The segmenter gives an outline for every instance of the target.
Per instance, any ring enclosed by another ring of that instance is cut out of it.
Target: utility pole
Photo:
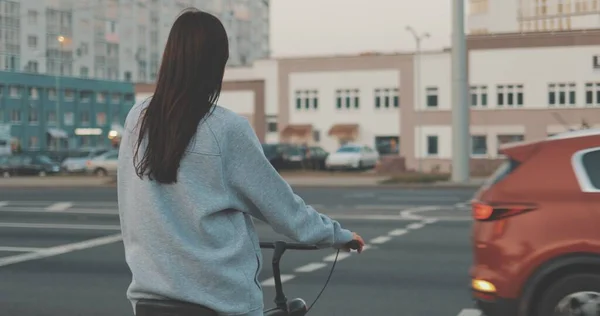
[[[417,156],[416,154],[418,166],[417,169],[418,173],[422,172],[422,134],[421,121],[422,103],[420,98],[422,89],[421,84],[421,43],[423,39],[431,37],[429,33],[424,33],[420,35],[410,26],[406,26],[406,30],[412,34],[415,40],[416,44],[416,51],[415,55],[416,59],[415,66],[415,79],[416,91],[415,95],[416,113],[416,121],[415,125],[417,130]]]
[[[59,44],[59,70],[55,78],[55,94],[56,98],[55,111],[56,125],[58,130],[61,130],[60,99],[60,77],[63,73],[63,44],[65,40],[65,36],[57,36],[57,40]],[[59,150],[61,149],[61,137],[56,140],[56,149]]]
[[[468,102],[467,58],[466,41],[464,21],[464,0],[452,0],[452,10],[453,14],[452,31],[452,124],[452,182],[463,183],[469,181],[470,175],[470,110]]]

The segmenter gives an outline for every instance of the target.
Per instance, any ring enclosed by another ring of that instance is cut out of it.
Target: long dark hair
[[[136,173],[141,179],[146,174],[149,179],[165,184],[177,183],[177,174],[181,160],[201,121],[213,108],[220,95],[225,68],[229,55],[228,37],[225,28],[218,18],[208,13],[193,9],[186,9],[175,21],[170,32],[163,55],[154,94],[142,115],[134,158]],[[141,145],[145,137],[147,137],[146,149],[141,160],[136,163]]]

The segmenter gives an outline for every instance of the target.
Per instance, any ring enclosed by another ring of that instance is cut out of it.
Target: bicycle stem
[[[274,251],[272,259],[272,266],[274,282],[275,287],[276,295],[274,302],[278,308],[287,311],[288,309],[287,302],[287,298],[284,293],[281,280],[280,269],[280,262],[281,258],[286,250],[286,243],[279,241],[274,243]]]

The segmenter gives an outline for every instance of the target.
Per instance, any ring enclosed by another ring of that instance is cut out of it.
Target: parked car
[[[322,148],[317,146],[310,146],[305,154],[304,161],[304,166],[309,169],[316,170],[325,170],[325,162],[329,153]]]
[[[86,172],[87,168],[86,165],[87,161],[92,159],[109,151],[106,149],[84,149],[77,152],[69,153],[69,156],[63,161],[61,165],[64,170],[69,173],[73,173]]]
[[[47,156],[42,154],[36,154],[28,153],[26,154],[20,154],[8,156],[6,160],[1,167],[3,176],[7,177],[15,175],[36,175],[43,176],[60,173],[60,165],[55,161],[54,161]]]
[[[264,154],[269,160],[273,166],[276,170],[289,169],[293,169],[300,168],[304,159],[302,151],[300,147],[296,145],[281,143],[276,144],[262,144]]]
[[[100,177],[105,176],[112,175],[116,175],[118,166],[118,150],[111,150],[102,154],[91,159],[86,161],[86,171]]]
[[[544,140],[504,145],[500,151],[506,158],[505,163],[493,174],[476,194],[472,203],[472,211],[474,222],[472,233],[474,256],[470,271],[472,292],[477,304],[485,315],[533,316],[562,315],[593,315],[580,313],[579,309],[596,308],[600,303],[600,215],[600,128],[559,134]]]
[[[370,147],[351,144],[347,144],[338,149],[335,153],[329,154],[326,159],[325,164],[327,169],[345,169],[349,168],[358,170],[370,167],[374,167],[379,159],[379,154]]]
[[[2,176],[3,177],[10,177],[10,170],[8,162],[11,156],[0,156],[0,173]]]

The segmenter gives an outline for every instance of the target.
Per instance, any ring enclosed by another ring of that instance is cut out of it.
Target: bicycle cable
[[[340,251],[340,249],[338,249],[331,269],[328,277],[322,289],[310,306],[307,310],[306,314],[308,314],[312,308],[318,300],[323,293],[327,286],[333,274],[338,258]]]

